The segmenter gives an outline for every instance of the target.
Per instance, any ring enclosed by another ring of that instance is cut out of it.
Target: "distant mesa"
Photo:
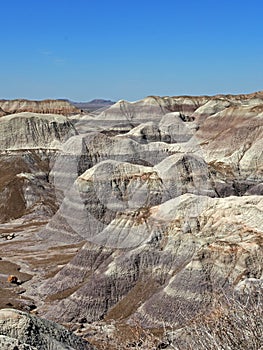
[[[0,117],[11,114],[23,112],[28,112],[46,114],[59,114],[67,116],[79,114],[82,112],[92,112],[100,109],[109,107],[116,103],[110,100],[100,99],[95,99],[88,102],[77,102],[71,101],[67,99],[56,99],[34,100],[20,99],[8,100],[2,99],[0,102]]]
[[[85,112],[92,112],[99,109],[109,107],[114,104],[116,103],[110,100],[99,99],[95,99],[88,102],[79,102],[69,101],[72,105]]]
[[[22,99],[17,99],[13,100],[0,100],[0,117],[5,115],[23,112],[28,112],[46,114],[59,114],[68,116],[71,115],[78,114],[81,112],[76,106],[72,105],[69,101],[65,100],[55,100],[49,99],[38,101]]]

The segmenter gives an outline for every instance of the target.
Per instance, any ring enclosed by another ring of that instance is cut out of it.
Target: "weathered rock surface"
[[[15,219],[25,215],[37,215],[45,220],[57,211],[55,192],[54,188],[49,181],[49,174],[55,154],[61,149],[64,142],[69,138],[77,134],[77,132],[67,117],[61,115],[45,114],[39,114],[27,112],[23,112],[2,117],[0,123],[0,163],[1,167],[0,194],[1,201],[0,208],[0,222],[5,222],[11,219]]]
[[[179,324],[187,317],[193,317],[204,306],[208,307],[215,294],[224,289],[226,293],[234,286],[238,287],[239,283],[251,278],[262,280],[262,271],[263,255],[262,249],[263,203],[261,197],[231,197],[224,199],[186,194],[151,208],[149,212],[140,211],[135,218],[129,217],[115,219],[102,233],[105,240],[103,246],[87,243],[69,265],[65,266],[53,279],[46,282],[41,288],[42,294],[53,295],[66,292],[71,294],[68,298],[53,306],[48,313],[48,317],[54,317],[68,322],[84,318],[90,321],[103,317],[123,319],[134,316],[150,326],[161,326],[162,322]],[[133,248],[124,241],[130,233],[128,243],[138,240]],[[123,250],[118,249],[111,243],[126,244]],[[141,236],[147,231],[146,237],[140,242]]]
[[[47,267],[49,253],[54,260],[54,249],[64,251],[70,247],[80,247],[72,252],[71,261],[67,258],[52,274],[46,274],[43,264],[33,279],[25,283],[26,295],[34,300],[41,315],[59,322],[81,324],[101,320],[108,322],[112,319],[125,323],[135,319],[147,327],[179,326],[199,313],[208,311],[216,297],[222,292],[227,295],[261,285],[263,280],[263,204],[262,200],[263,172],[262,142],[263,138],[263,94],[259,92],[251,95],[227,95],[192,97],[151,97],[132,103],[121,101],[101,111],[87,115],[76,115],[69,120],[59,119],[56,127],[50,126],[48,116],[36,117],[30,116],[27,122],[19,115],[2,117],[3,127],[5,122],[20,117],[18,124],[8,124],[14,129],[20,125],[19,137],[13,143],[22,153],[23,145],[29,144],[27,154],[19,164],[17,157],[12,164],[8,154],[2,156],[2,163],[7,170],[3,182],[2,198],[9,205],[0,207],[2,222],[18,218],[47,217],[48,224],[38,231],[35,237],[42,250],[47,245]],[[3,151],[11,148],[13,132],[1,139]],[[25,256],[19,258],[30,269],[30,258]],[[24,123],[31,126],[28,136]],[[41,154],[37,147],[46,149]],[[9,173],[15,181],[9,181]]]
[[[63,142],[68,138],[76,134],[77,132],[67,118],[59,115],[39,114],[27,112],[9,115],[1,118],[0,127],[0,150],[4,151],[24,149],[49,149],[54,150],[58,149]]]
[[[52,322],[27,314],[27,313],[11,309],[2,309],[0,312],[0,334],[1,332],[0,341],[1,349],[6,350],[16,349],[31,350],[39,349],[48,350],[82,350],[95,349],[89,343],[81,339],[61,326]]]
[[[44,153],[40,155],[33,151],[28,150],[26,153],[22,152],[8,154],[0,156],[0,162],[1,168],[0,172],[1,176],[0,183],[0,196],[1,200],[0,207],[0,221],[1,223],[24,216],[35,218],[39,221],[43,220],[45,221],[55,213],[57,209],[55,194],[52,185],[48,182],[49,170],[49,157]]]

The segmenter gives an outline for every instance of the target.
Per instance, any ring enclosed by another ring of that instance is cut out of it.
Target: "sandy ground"
[[[26,296],[26,291],[32,284],[36,285],[40,281],[52,276],[62,268],[66,264],[70,261],[82,244],[76,244],[52,247],[38,238],[36,234],[44,225],[35,224],[29,225],[24,225],[15,220],[12,224],[0,225],[0,308],[14,308],[29,311],[36,309],[42,301],[38,299],[37,292],[33,299]],[[12,283],[8,282],[8,276],[13,275],[17,277],[19,283]]]

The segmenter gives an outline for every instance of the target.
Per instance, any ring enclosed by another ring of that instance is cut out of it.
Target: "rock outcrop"
[[[58,115],[40,114],[26,112],[9,115],[1,118],[0,125],[0,151],[20,150],[31,149],[58,149],[61,144],[68,138],[76,134],[73,126],[66,117]]]
[[[50,155],[45,152],[40,153],[28,150],[25,154],[22,150],[18,152],[9,152],[0,156],[1,175],[0,184],[0,196],[1,200],[0,207],[0,221],[1,223],[26,216],[25,221],[27,221],[31,218],[35,217],[39,221],[45,221],[55,213],[57,208],[55,193],[53,186],[49,181],[49,169]]]
[[[24,312],[11,309],[2,309],[0,312],[0,345],[2,350],[9,350],[13,349],[24,350],[33,350],[37,349],[50,350],[91,350],[95,348],[84,340],[78,337],[61,326],[52,322],[42,319]]]
[[[6,222],[11,219],[15,219],[25,215],[31,215],[41,217],[45,220],[57,211],[56,204],[55,191],[49,180],[50,165],[56,154],[62,148],[62,144],[69,138],[77,134],[77,132],[71,122],[64,116],[59,115],[41,114],[23,112],[2,117],[0,123],[0,166],[1,164],[0,194],[1,201],[0,208],[0,222]]]

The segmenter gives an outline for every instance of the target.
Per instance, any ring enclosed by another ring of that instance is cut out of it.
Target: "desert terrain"
[[[72,103],[66,100],[31,101],[27,100],[0,100],[0,308],[0,344],[5,350],[8,342],[21,349],[125,349],[130,347],[145,349],[205,349],[201,339],[198,345],[195,340],[206,336],[198,328],[199,324],[218,325],[226,317],[244,313],[258,317],[254,335],[243,329],[241,334],[234,317],[228,327],[236,332],[230,340],[221,331],[213,335],[214,343],[207,349],[215,349],[222,340],[232,342],[232,349],[259,349],[262,344],[262,317],[259,302],[263,284],[263,91],[245,95],[188,96],[149,96],[136,102],[95,100],[92,105]],[[243,308],[232,308],[233,305],[247,305]],[[197,335],[191,340],[191,332]]]

